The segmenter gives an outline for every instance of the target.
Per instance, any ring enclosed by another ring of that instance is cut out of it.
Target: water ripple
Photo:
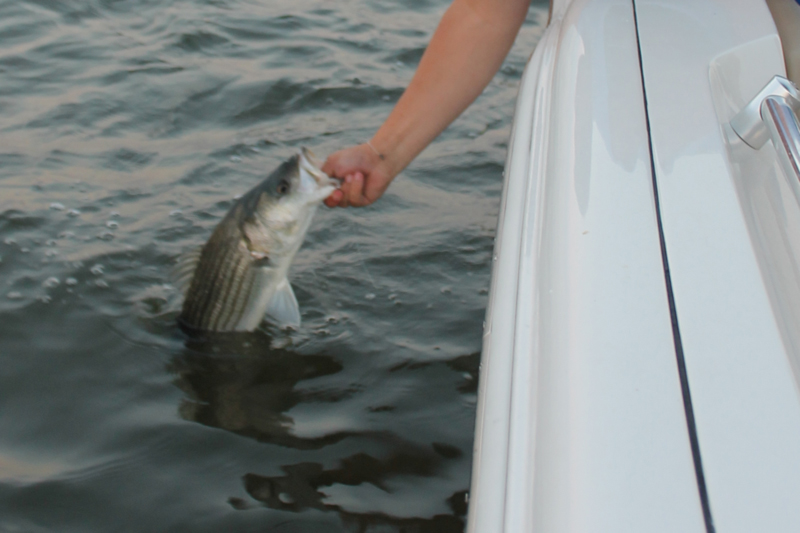
[[[170,275],[180,254],[201,245],[234,201],[304,144],[320,156],[368,138],[400,97],[447,0],[359,0],[355,2],[228,0],[0,0],[0,333],[0,531],[386,531],[455,532],[464,530],[481,341],[502,172],[516,85],[548,13],[535,6],[509,59],[476,104],[411,165],[375,206],[360,210],[320,210],[290,273],[304,319],[299,330],[280,331],[267,323],[251,334],[189,336],[175,325],[182,298]]]

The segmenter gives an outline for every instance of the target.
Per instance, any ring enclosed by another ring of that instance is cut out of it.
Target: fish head
[[[299,189],[309,196],[316,198],[312,201],[320,201],[328,197],[339,185],[338,181],[330,177],[321,170],[319,162],[315,158],[313,154],[309,149],[302,147],[298,155],[299,177]]]
[[[261,183],[243,197],[242,202],[244,220],[255,223],[253,232],[280,233],[296,237],[304,235],[310,223],[311,218],[319,203],[326,198],[335,190],[338,181],[327,176],[320,168],[310,151],[304,148],[300,152],[281,165]]]
[[[310,150],[302,148],[299,153],[280,166],[258,187],[259,193],[257,211],[262,211],[279,206],[288,209],[312,206],[322,201],[334,191],[339,182],[328,176],[322,171]]]

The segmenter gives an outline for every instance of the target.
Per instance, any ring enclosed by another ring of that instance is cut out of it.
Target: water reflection
[[[177,375],[176,385],[188,395],[180,407],[180,414],[185,419],[279,445],[299,449],[316,449],[346,437],[348,433],[336,433],[319,438],[298,438],[291,435],[292,419],[283,413],[303,401],[303,394],[294,388],[299,381],[337,373],[343,366],[332,357],[325,355],[302,355],[270,346],[271,338],[261,331],[250,333],[226,333],[197,335],[186,341],[184,353],[174,359],[170,369]]]
[[[338,485],[354,486],[369,483],[386,492],[391,492],[382,483],[392,476],[431,476],[438,472],[437,465],[443,458],[425,450],[418,449],[414,452],[400,451],[384,459],[378,459],[362,453],[343,459],[340,467],[326,470],[318,463],[301,463],[282,467],[286,475],[270,477],[249,473],[244,476],[245,489],[250,496],[270,508],[285,511],[299,512],[308,509],[337,512],[345,524],[354,525],[357,531],[366,531],[369,526],[391,525],[402,531],[439,532],[462,532],[467,508],[465,490],[455,492],[446,500],[453,514],[441,514],[428,518],[404,518],[392,516],[384,512],[357,512],[349,511],[334,503],[327,503],[326,488]],[[231,505],[239,509],[248,509],[248,503],[238,498],[230,498]]]
[[[446,533],[464,531],[467,488],[443,492],[437,507],[447,512],[431,513],[424,517],[415,516],[426,512],[405,501],[403,490],[416,490],[423,479],[436,484],[436,478],[446,478],[449,466],[465,458],[462,450],[449,444],[437,442],[426,444],[410,441],[392,430],[341,430],[314,437],[298,436],[289,410],[304,402],[337,402],[352,397],[352,392],[319,394],[302,389],[301,382],[341,374],[345,367],[336,357],[324,354],[307,355],[272,347],[270,336],[260,330],[250,333],[209,334],[187,338],[183,352],[175,357],[170,366],[176,385],[187,394],[179,408],[180,415],[187,420],[222,429],[263,442],[297,450],[316,450],[317,455],[304,454],[303,458],[318,457],[320,461],[305,461],[280,465],[281,476],[248,471],[242,475],[243,487],[252,500],[233,497],[228,502],[237,511],[266,507],[279,511],[296,513],[312,510],[337,513],[346,528],[363,532],[374,527],[389,527],[393,530]],[[430,364],[446,368],[463,379],[457,380],[456,389],[462,394],[473,394],[476,387],[479,353]],[[348,378],[342,377],[340,386],[346,391]],[[394,372],[411,368],[401,364]]]

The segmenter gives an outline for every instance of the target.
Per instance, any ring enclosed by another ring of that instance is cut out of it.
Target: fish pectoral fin
[[[266,315],[270,317],[280,326],[300,326],[301,318],[298,304],[291,286],[287,278],[284,278],[278,285],[274,293],[266,311]]]
[[[271,266],[270,257],[265,253],[257,251],[250,251],[250,255],[253,261],[252,265],[256,267],[267,267]]]

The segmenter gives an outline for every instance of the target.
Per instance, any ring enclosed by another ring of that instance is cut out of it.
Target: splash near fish
[[[178,283],[186,288],[183,307],[178,319],[182,325],[191,329],[222,332],[227,331],[251,331],[257,328],[265,316],[279,326],[299,326],[301,318],[297,301],[287,277],[289,268],[306,235],[317,207],[339,184],[322,172],[309,150],[302,148],[299,153],[282,164],[263,181],[237,200],[201,249],[182,258],[177,270]]]

